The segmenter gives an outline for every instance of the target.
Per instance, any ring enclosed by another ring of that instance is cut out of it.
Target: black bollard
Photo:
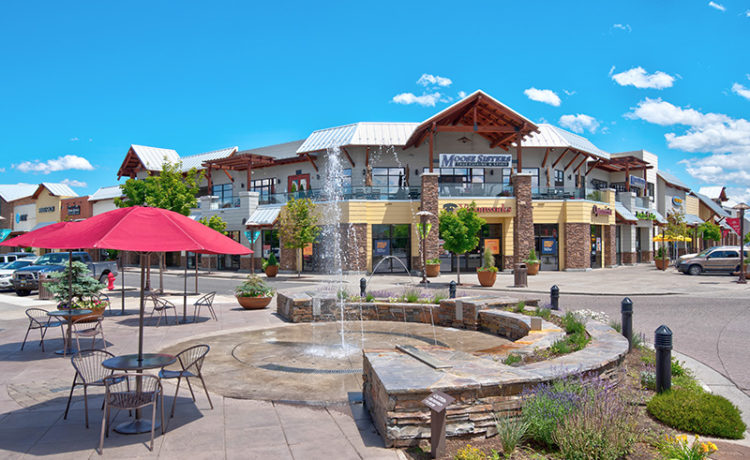
[[[360,297],[364,298],[365,296],[366,298],[366,288],[367,282],[365,278],[361,278],[360,281]]]
[[[672,331],[665,325],[661,325],[655,332],[656,366],[656,386],[657,394],[671,389],[671,361],[672,339]]]
[[[559,310],[559,288],[557,285],[553,285],[550,290],[550,301],[552,307],[550,308],[553,310]]]
[[[632,300],[626,297],[621,301],[621,331],[623,336],[628,340],[629,346],[628,350],[630,351],[632,348],[632,324],[633,304]]]
[[[456,283],[455,281],[451,281],[449,284],[449,298],[454,299],[452,298],[456,298]]]

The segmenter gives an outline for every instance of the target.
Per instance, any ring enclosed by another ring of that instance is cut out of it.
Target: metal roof
[[[339,146],[371,146],[384,145],[403,146],[420,123],[374,122],[360,122],[352,124],[319,130],[313,132],[297,150],[297,153],[320,151]]]
[[[686,190],[690,190],[690,187],[684,183],[679,179],[675,176],[665,171],[657,170],[657,175],[663,179],[667,183],[678,187]]]
[[[162,169],[162,166],[165,160],[170,163],[176,163],[180,161],[178,153],[174,150],[132,144],[131,148],[138,157],[144,167],[150,171],[158,171]]]
[[[70,197],[76,197],[79,195],[71,189],[68,185],[59,183],[52,183],[44,182],[39,185],[45,187],[51,194],[55,196]]]
[[[277,207],[260,207],[256,209],[247,221],[247,226],[268,226],[273,225],[276,221],[281,210],[281,206]]]
[[[699,216],[692,214],[686,214],[685,217],[686,224],[691,226],[695,225],[699,225],[703,223],[704,222]]]
[[[30,184],[21,183],[17,184],[4,184],[0,185],[0,196],[7,202],[9,202],[32,196],[38,188],[38,185]]]
[[[51,222],[47,222],[39,223],[32,228],[31,231],[37,230],[44,227],[57,223],[58,222],[53,221]]]
[[[615,209],[616,213],[620,215],[624,220],[631,222],[637,222],[638,218],[632,213],[620,202],[615,202]]]
[[[88,201],[92,202],[120,197],[124,196],[119,185],[115,186],[111,186],[103,187],[99,188],[96,192],[89,197]]]
[[[238,146],[227,148],[222,149],[198,154],[183,157],[179,158],[182,163],[182,171],[185,172],[193,168],[199,169],[203,169],[202,163],[205,161],[225,158],[232,155],[238,151]]]
[[[725,211],[721,206],[714,201],[708,197],[700,193],[696,192],[692,192],[694,196],[696,196],[702,203],[710,208],[717,216],[722,217],[730,217],[730,214]]]
[[[292,158],[296,157],[298,150],[304,143],[305,139],[289,142],[256,148],[246,149],[238,152],[238,154],[253,154],[272,157],[277,159],[288,158]]]
[[[701,187],[698,192],[699,193],[706,196],[711,199],[714,200],[720,199],[722,193],[725,189],[725,187],[719,186],[708,186],[704,187]]]
[[[590,141],[583,137],[560,128],[549,124],[538,124],[539,132],[530,134],[522,143],[522,147],[532,147],[571,148],[597,156],[604,159],[610,159],[610,154],[598,148]]]

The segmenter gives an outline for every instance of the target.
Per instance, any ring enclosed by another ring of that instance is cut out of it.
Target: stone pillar
[[[363,272],[367,270],[367,252],[368,248],[367,241],[367,224],[363,223],[355,224],[340,224],[342,248],[344,256],[343,267],[343,271]]]
[[[514,264],[519,263],[523,260],[528,257],[530,251],[533,247],[534,241],[533,213],[532,204],[531,174],[521,173],[512,176],[514,190],[514,194],[516,199],[516,213],[513,223]]]
[[[616,225],[606,225],[602,227],[603,231],[604,257],[604,266],[609,268],[614,266],[616,263]]]
[[[279,264],[281,270],[287,270],[296,272],[296,257],[297,249],[289,249],[285,247],[283,241],[280,241],[280,259]]]
[[[590,268],[590,235],[591,233],[590,224],[586,223],[566,223],[564,235],[565,243],[565,270],[584,270]]]
[[[437,258],[439,254],[439,223],[438,218],[440,210],[439,205],[438,173],[434,172],[424,172],[421,177],[422,182],[421,201],[421,210],[430,212],[434,215],[427,218],[427,222],[432,222],[432,229],[425,242],[425,259]]]

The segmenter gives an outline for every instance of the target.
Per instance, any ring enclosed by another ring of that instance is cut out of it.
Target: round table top
[[[66,309],[62,310],[55,310],[47,312],[47,316],[61,317],[59,316],[66,317],[71,317],[85,315],[92,313],[92,310],[84,309]]]
[[[138,361],[138,355],[134,354],[122,355],[107,359],[102,362],[102,366],[109,369],[118,370],[129,371],[160,368],[176,362],[176,357],[168,354],[148,353],[143,353],[141,361]]]

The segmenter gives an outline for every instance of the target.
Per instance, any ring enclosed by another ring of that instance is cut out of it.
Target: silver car
[[[21,268],[32,265],[36,261],[37,257],[24,257],[5,264],[0,270],[0,290],[13,289],[12,276],[14,271]]]

